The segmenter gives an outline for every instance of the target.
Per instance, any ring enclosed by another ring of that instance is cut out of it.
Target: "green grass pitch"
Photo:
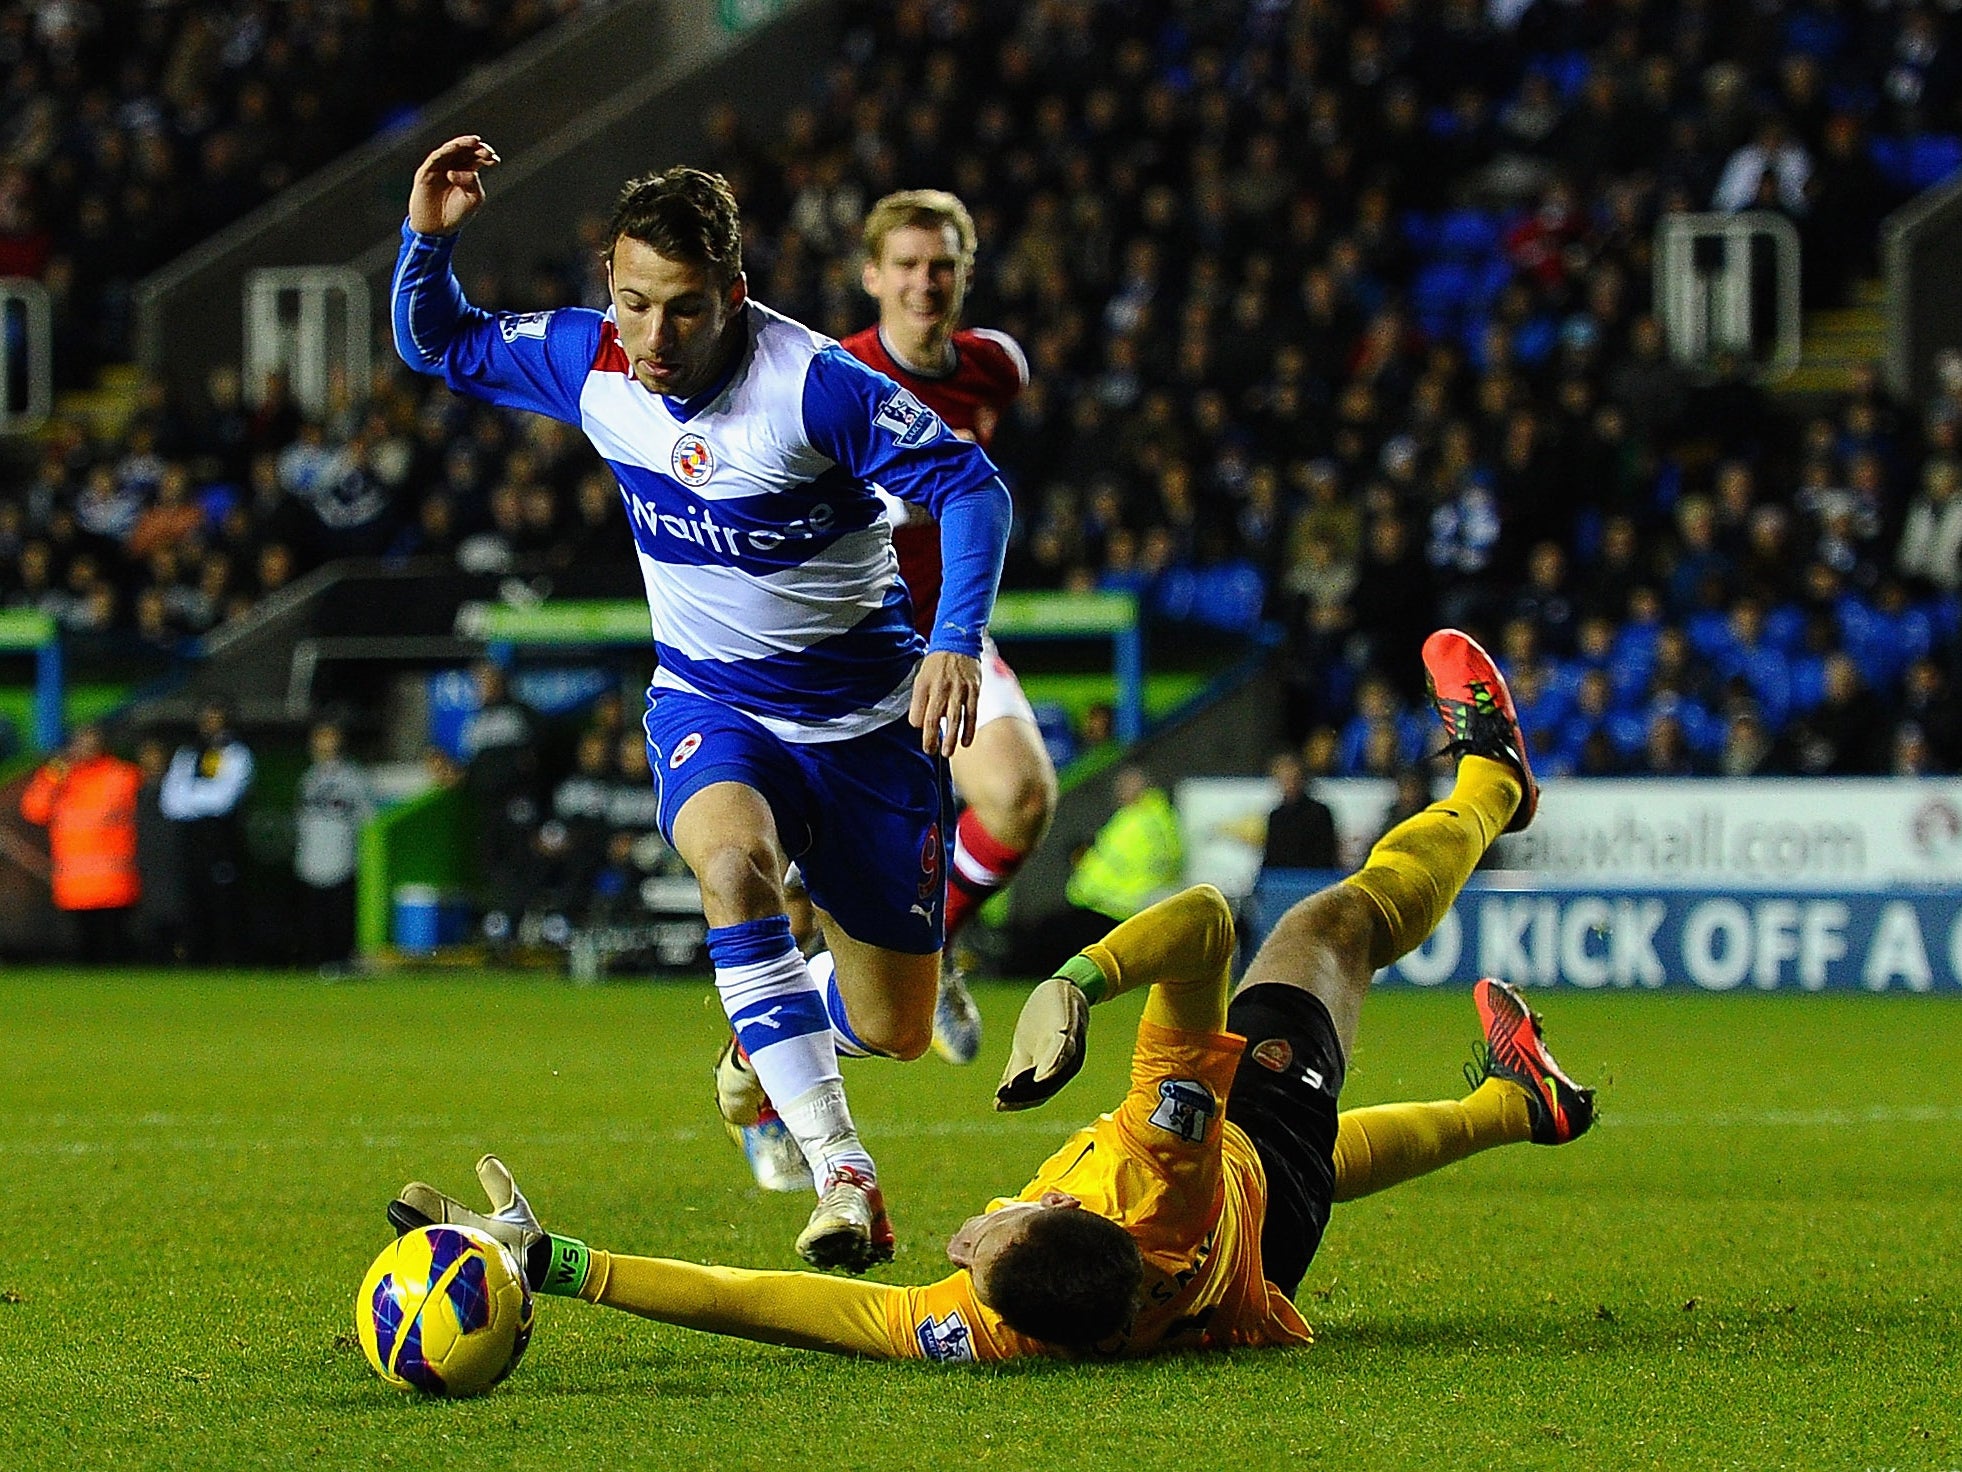
[[[477,1402],[423,1402],[388,1389],[369,1373],[349,1335],[351,1294],[387,1232],[381,1208],[399,1182],[418,1175],[463,1192],[480,1149],[503,1151],[548,1222],[603,1247],[783,1267],[807,1204],[757,1193],[714,1120],[707,1078],[721,1020],[706,984],[574,986],[536,978],[401,978],[353,983],[12,971],[0,991],[0,1466],[38,1467],[760,1468],[1284,1468],[1539,1469],[1691,1468],[1954,1469],[1962,1464],[1962,1002],[1948,998],[1555,994],[1538,997],[1562,1062],[1602,1086],[1604,1124],[1571,1148],[1503,1150],[1338,1212],[1300,1297],[1320,1342],[1309,1352],[1174,1357],[1126,1365],[956,1371],[850,1362],[711,1338],[574,1303],[545,1300],[530,1356],[510,1383]],[[979,1066],[856,1064],[848,1075],[855,1107],[893,1199],[901,1246],[890,1280],[935,1276],[945,1235],[990,1195],[1013,1190],[1067,1128],[1117,1099],[1137,1007],[1099,1009],[1086,1074],[1044,1112],[999,1118],[986,1109],[1020,989],[982,988],[991,1041]],[[1467,994],[1383,993],[1369,1002],[1347,1103],[1454,1094],[1475,1027]]]

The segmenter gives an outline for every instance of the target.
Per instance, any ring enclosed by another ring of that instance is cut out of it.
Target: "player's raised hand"
[[[956,747],[971,744],[976,728],[981,676],[979,659],[967,655],[942,651],[927,654],[915,679],[908,721],[922,730],[922,750],[931,755],[949,755]]]
[[[408,215],[410,226],[420,234],[438,235],[454,233],[485,201],[481,172],[501,161],[493,148],[478,135],[461,135],[442,144],[432,151],[417,170],[411,192]]]

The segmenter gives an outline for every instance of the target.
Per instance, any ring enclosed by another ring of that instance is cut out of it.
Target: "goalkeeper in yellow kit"
[[[1219,891],[1199,885],[1148,909],[1069,960],[1024,1006],[996,1107],[1022,1109],[1051,1098],[1081,1067],[1090,1005],[1150,986],[1123,1104],[1065,1142],[1016,1198],[997,1200],[955,1232],[946,1251],[958,1271],[928,1286],[901,1287],[800,1272],[753,1271],[607,1253],[543,1230],[499,1159],[478,1162],[493,1212],[482,1216],[422,1182],[406,1186],[388,1212],[399,1231],[436,1220],[479,1226],[512,1247],[536,1290],[576,1296],[662,1321],[756,1340],[884,1358],[983,1362],[1039,1353],[1112,1358],[1172,1349],[1309,1344],[1312,1334],[1290,1301],[1326,1229],[1330,1208],[1504,1143],[1565,1144],[1592,1123],[1592,1094],[1563,1074],[1541,1041],[1537,1020],[1509,985],[1485,979],[1474,989],[1485,1037],[1467,1098],[1337,1112],[1336,1101],[1372,974],[1417,946],[1441,919],[1494,837],[1530,823],[1539,798],[1508,689],[1489,656],[1464,633],[1436,632],[1422,651],[1434,702],[1459,765],[1452,793],[1383,836],[1360,872],[1294,906],[1275,928],[1229,1000],[1233,918]]]

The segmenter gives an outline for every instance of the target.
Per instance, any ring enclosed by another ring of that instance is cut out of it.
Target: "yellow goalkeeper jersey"
[[[1264,1277],[1260,1244],[1268,1194],[1264,1170],[1248,1137],[1223,1117],[1226,1098],[1246,1040],[1231,1034],[1194,1034],[1141,1021],[1128,1094],[1119,1108],[1069,1138],[1015,1199],[1036,1200],[1048,1189],[1064,1191],[1125,1227],[1137,1241],[1144,1261],[1144,1304],[1130,1331],[1096,1348],[1103,1357],[1141,1356],[1162,1350],[1310,1344],[1312,1333],[1289,1299]],[[948,1362],[989,1361],[1053,1352],[1050,1347],[1015,1333],[977,1299],[970,1274],[962,1271],[927,1286],[892,1289],[881,1296],[890,1355]]]

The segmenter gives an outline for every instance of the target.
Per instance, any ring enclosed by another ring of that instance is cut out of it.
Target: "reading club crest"
[[[715,468],[715,459],[709,446],[700,435],[691,433],[681,437],[674,446],[671,462],[674,475],[686,485],[693,487],[704,485],[710,478]]]
[[[677,744],[668,761],[669,770],[677,769],[688,760],[700,749],[703,739],[700,732],[690,732]]]

